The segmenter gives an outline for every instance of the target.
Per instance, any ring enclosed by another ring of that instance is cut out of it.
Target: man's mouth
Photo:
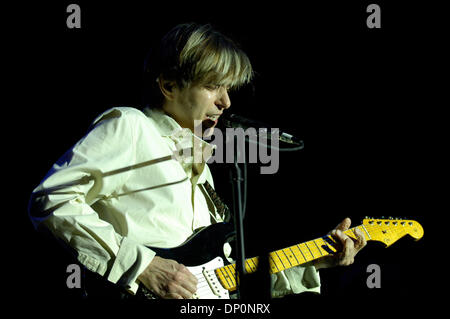
[[[214,122],[217,122],[220,116],[220,114],[214,114],[213,115],[209,115],[205,116],[208,117],[206,118]]]

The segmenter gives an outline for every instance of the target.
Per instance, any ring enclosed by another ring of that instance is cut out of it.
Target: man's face
[[[183,127],[191,129],[194,132],[200,132],[198,124],[196,129],[194,123],[197,120],[196,124],[201,123],[201,131],[204,137],[211,135],[218,121],[219,117],[225,109],[229,108],[231,104],[227,88],[223,86],[213,85],[192,85],[182,89],[174,88],[172,99],[164,105],[164,110],[170,115]]]

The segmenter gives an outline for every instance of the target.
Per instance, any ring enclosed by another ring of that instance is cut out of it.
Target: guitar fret
[[[328,248],[329,248],[334,252],[338,251],[337,250],[337,244],[333,237],[330,235],[326,235],[328,236],[323,237],[323,239]]]
[[[284,265],[283,261],[282,261],[277,252],[277,251],[272,252],[274,253],[270,253],[273,254],[272,258],[275,257],[276,257],[276,259],[272,259],[276,262],[278,261],[278,264],[281,266],[278,268],[283,268],[283,269],[285,268]]]
[[[230,289],[232,287],[232,283],[229,281],[229,277],[224,269],[227,266],[223,267],[222,267],[215,270],[216,275],[218,276],[222,284],[226,289]]]
[[[314,243],[318,250],[321,255],[322,257],[323,255],[323,254],[319,246],[318,244],[317,246],[316,240],[313,240]]]
[[[314,242],[315,241],[310,241],[309,241],[307,246],[309,249],[313,257],[313,259],[319,258],[321,254],[321,252],[319,251],[317,251],[316,246]],[[312,244],[311,242],[312,242],[314,243]]]
[[[231,282],[230,288],[231,287],[236,285],[235,273],[233,273],[233,265],[229,265],[225,267],[224,267],[227,274]]]
[[[255,263],[256,260],[256,262],[259,260],[256,258],[252,258],[248,259],[249,264],[251,262],[253,265],[253,271],[256,271],[257,269],[257,263]]]
[[[229,268],[230,268],[229,266],[225,266],[224,269],[225,278],[226,278],[228,283],[228,281],[230,282],[229,287],[233,287],[235,284],[234,276],[231,274],[230,276],[230,272]]]
[[[371,237],[369,233],[363,223],[361,226],[367,235],[367,238],[365,239],[371,240]]]
[[[306,263],[308,260],[305,256],[301,249],[300,244],[297,245],[293,247],[295,247],[299,250],[302,256]]]
[[[331,241],[331,238],[327,236],[323,237],[322,238],[323,246],[322,248],[329,254],[335,253],[337,250],[333,245],[335,244],[333,243],[335,242]]]
[[[228,265],[228,268],[232,274],[232,277],[235,278],[236,274],[236,264],[230,264],[232,265]]]
[[[297,257],[291,247],[287,248],[292,252],[292,254],[294,257],[296,261],[296,263],[297,265],[301,264],[297,258]]]
[[[236,269],[237,265],[235,264],[230,264],[232,265],[228,265],[229,269],[232,274],[232,281],[235,288],[239,282],[238,273]]]
[[[256,271],[257,269],[257,263],[256,264],[255,261],[257,262],[258,259],[258,257],[253,257],[255,258],[250,258],[245,261],[247,267],[248,265],[248,269],[247,271],[248,273],[252,273]]]
[[[354,239],[356,239],[356,233],[355,233],[353,228],[350,229],[346,230],[348,231],[344,231],[344,235],[345,234],[350,237]]]
[[[284,269],[289,268],[291,267],[287,267],[283,261],[283,258],[279,256],[281,255],[278,253],[280,251],[275,251],[275,253],[280,261]]]
[[[274,259],[273,260],[273,255],[271,252],[269,255],[270,261],[269,259],[270,268],[272,269],[272,273],[275,273],[281,271],[278,267]],[[275,270],[273,266],[275,266],[276,269]]]
[[[252,271],[252,269],[249,263],[246,261],[245,264],[245,269],[246,273],[251,273]]]
[[[288,256],[285,252],[285,249],[283,249],[281,250],[288,261],[290,265],[290,267],[289,268],[294,266],[291,262]]]
[[[304,243],[304,244],[308,249],[311,254],[313,260],[314,258],[315,260],[315,257],[312,252],[311,250],[307,244],[307,242]]]
[[[336,252],[338,250],[334,247],[334,243],[331,238],[332,237],[326,236],[321,238],[320,237],[321,243],[322,243],[320,247],[324,250],[325,254],[332,254]]]

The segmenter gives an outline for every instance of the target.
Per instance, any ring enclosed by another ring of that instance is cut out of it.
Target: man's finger
[[[365,238],[363,234],[359,229],[355,229],[356,239],[355,243],[355,247],[358,251],[363,248],[366,244],[367,243]]]
[[[161,297],[164,299],[182,299],[184,298],[180,295],[176,293],[168,293],[165,295]]]
[[[351,224],[351,219],[347,217],[348,218],[345,218],[342,222],[337,225],[335,229],[338,230],[344,231],[348,230]]]
[[[193,294],[197,291],[197,284],[196,282],[194,283],[191,281],[186,280],[181,282],[181,287],[183,288],[190,293]]]
[[[354,244],[352,239],[351,238],[347,238],[344,243],[342,252],[340,253],[339,258],[340,259],[338,263],[338,264],[345,265],[349,265],[353,263],[353,257],[352,252],[354,249]]]
[[[195,284],[199,283],[198,282],[198,279],[191,273],[187,267],[181,264],[181,268],[180,271],[184,273],[189,279],[189,280]]]
[[[168,283],[166,296],[174,296],[178,295],[182,297],[182,299],[188,299],[192,298],[192,297],[195,292],[196,291],[192,291],[192,288],[186,289],[185,286],[186,286],[184,283],[180,284],[172,282],[173,283]],[[174,298],[177,299],[181,299],[179,298]]]
[[[194,293],[198,290],[197,289],[198,279],[183,265],[179,265],[181,266],[180,270],[180,274],[184,276],[179,280],[185,288]]]
[[[354,244],[353,240],[349,237],[345,239],[344,246],[344,254],[347,256],[349,256],[354,248]]]
[[[345,241],[350,238],[351,237],[349,237],[342,231],[338,229],[334,231],[333,230],[332,234],[339,239],[342,245],[345,245]]]

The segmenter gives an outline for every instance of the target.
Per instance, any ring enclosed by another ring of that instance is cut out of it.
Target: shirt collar
[[[197,152],[199,151],[203,152],[203,160],[206,162],[212,155],[213,151],[216,147],[216,145],[208,143],[194,134],[190,129],[181,127],[172,117],[167,115],[162,109],[146,107],[143,111],[147,116],[153,119],[157,130],[162,137],[167,137],[174,141],[178,150],[190,148]],[[196,159],[201,157],[196,156]]]
[[[165,137],[169,137],[175,134],[180,131],[184,130],[173,118],[169,116],[163,111],[161,109],[146,107],[143,111],[147,116],[154,120],[157,129],[161,136]]]

